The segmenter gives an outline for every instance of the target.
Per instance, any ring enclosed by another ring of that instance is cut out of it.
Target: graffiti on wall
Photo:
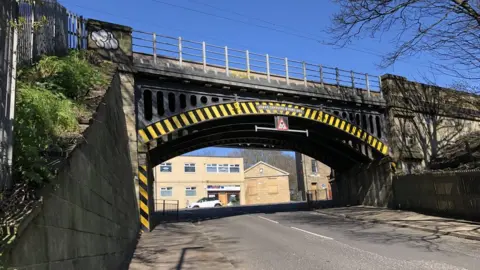
[[[118,49],[119,43],[118,41],[111,32],[100,29],[102,30],[94,31],[91,34],[92,41],[93,40],[99,48],[103,48],[109,50],[114,50]]]

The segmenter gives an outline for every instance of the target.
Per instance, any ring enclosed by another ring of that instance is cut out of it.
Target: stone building
[[[323,163],[303,154],[297,152],[295,155],[297,172],[298,193],[301,195],[302,199],[306,199],[306,193],[309,192],[315,193],[317,199],[331,199],[331,188],[329,182],[330,177],[331,173],[331,169]]]
[[[246,202],[246,204],[261,204],[282,203],[290,201],[289,184],[289,173],[264,162],[260,161],[249,168],[245,170]]]

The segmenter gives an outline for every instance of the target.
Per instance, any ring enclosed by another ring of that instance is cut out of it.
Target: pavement
[[[137,246],[129,268],[131,270],[168,269],[223,269],[227,270],[231,269],[235,269],[222,253],[211,243],[210,239],[194,225],[188,222],[181,222],[179,223],[172,223],[162,224],[158,226],[150,233],[143,234]]]
[[[409,211],[398,210],[361,206],[355,206],[351,207],[333,208],[319,210],[315,210],[319,213],[360,221],[387,224],[398,227],[404,227],[445,235],[449,235],[462,238],[480,241],[480,223],[464,220],[439,217],[431,216]]]
[[[480,242],[441,234],[406,228],[402,228],[380,223],[374,223],[340,217],[313,211],[293,211],[288,212],[240,214],[208,219],[201,218],[196,221],[164,224],[158,226],[153,232],[142,235],[131,263],[130,269],[285,269],[366,269],[370,270],[381,269],[477,269],[480,264]]]

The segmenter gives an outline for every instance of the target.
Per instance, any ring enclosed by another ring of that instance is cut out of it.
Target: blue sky
[[[62,4],[72,11],[85,17],[99,19],[129,26],[134,29],[193,40],[239,49],[293,59],[376,75],[388,73],[404,76],[413,80],[421,80],[424,75],[433,76],[429,68],[429,63],[432,59],[425,55],[402,60],[394,66],[384,69],[377,67],[381,59],[379,55],[385,54],[391,47],[389,33],[380,38],[359,40],[347,48],[338,48],[322,44],[322,41],[329,41],[329,36],[325,32],[329,26],[331,17],[338,8],[329,0],[304,0],[300,1],[282,0],[248,0],[238,1],[216,0],[79,0],[59,0]],[[452,82],[450,78],[436,74],[435,79],[439,85],[448,85]],[[228,150],[216,149],[221,154]]]

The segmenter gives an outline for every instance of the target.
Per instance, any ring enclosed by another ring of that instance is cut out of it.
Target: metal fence
[[[55,0],[31,1],[32,3],[21,0],[1,0],[0,5],[0,191],[11,186],[11,173],[11,169],[13,134],[13,128],[12,124],[14,116],[15,85],[17,65],[30,65],[44,55],[54,55],[61,56],[67,54],[69,49],[86,49],[87,43],[86,20],[70,12]]]
[[[155,199],[155,203],[154,206],[155,212],[161,215],[163,220],[164,219],[177,219],[178,221],[179,213],[179,201],[177,200],[167,200]]]
[[[435,214],[459,217],[470,219],[480,219],[480,171],[467,171],[463,172],[431,173],[412,175],[395,176],[393,179],[393,187],[395,206],[400,209],[428,212]]]
[[[167,57],[177,59],[180,65],[184,62],[194,62],[203,65],[205,72],[209,66],[219,67],[224,69],[227,75],[237,70],[245,71],[248,77],[254,74],[263,74],[269,82],[274,79],[281,78],[285,80],[287,84],[292,80],[303,81],[306,87],[310,83],[327,84],[362,89],[369,91],[380,91],[381,87],[381,81],[379,76],[373,76],[368,74],[345,70],[334,67],[330,67],[291,59],[246,51],[195,41],[152,33],[139,31],[133,31],[133,51],[151,54],[153,55],[153,61],[156,65],[158,57]]]
[[[19,16],[22,22],[19,28],[18,46],[19,56],[19,64],[30,64],[38,59],[43,55],[54,55],[61,56],[66,54],[69,49],[86,49],[86,22],[82,17],[70,12],[55,0],[45,0],[35,4],[20,1],[18,4]]]
[[[16,34],[13,28],[8,24],[17,17],[18,9],[15,0],[0,1],[0,89],[0,190],[1,192],[4,188],[8,178],[9,180],[11,176],[12,138],[13,127],[12,125],[14,98],[15,80],[14,82],[16,64],[15,60]]]

